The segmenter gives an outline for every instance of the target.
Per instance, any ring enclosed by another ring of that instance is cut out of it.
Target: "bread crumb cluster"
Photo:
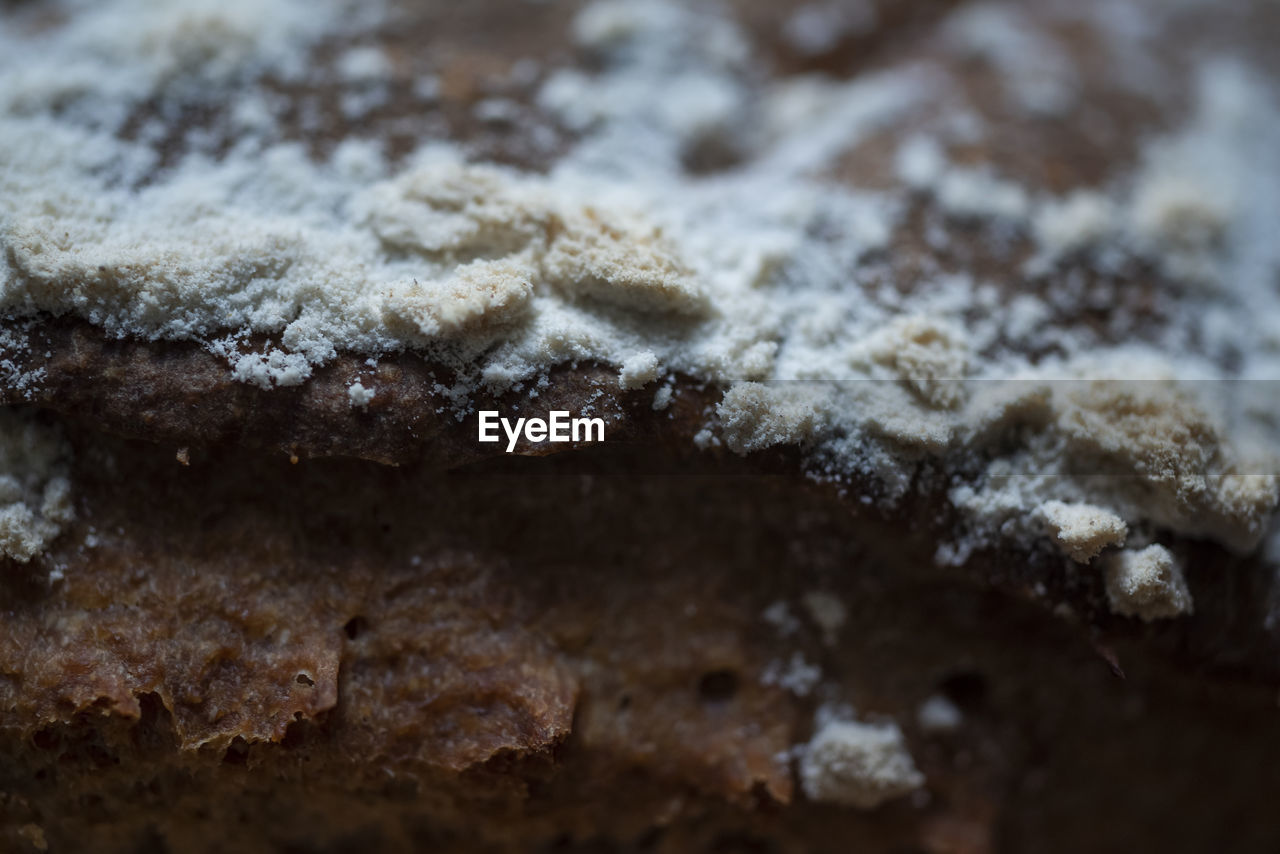
[[[869,809],[908,794],[924,785],[925,777],[917,769],[905,743],[901,730],[894,723],[868,723],[835,719],[824,723],[804,748],[800,762],[800,780],[805,793],[811,800]]]

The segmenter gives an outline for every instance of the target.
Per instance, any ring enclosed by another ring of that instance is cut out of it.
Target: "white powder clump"
[[[557,192],[539,179],[496,168],[462,165],[451,153],[437,151],[426,156],[422,165],[389,182],[380,183],[358,201],[371,229],[385,246],[397,252],[409,252],[438,265],[454,282],[434,291],[413,282],[423,310],[445,317],[420,329],[425,336],[464,330],[474,320],[508,322],[524,311],[535,290],[549,286],[568,299],[590,299],[638,311],[696,314],[706,305],[698,285],[659,232],[632,215],[608,215],[594,207],[572,202],[577,193]],[[454,272],[448,273],[449,266],[467,261]]]
[[[296,149],[279,148],[266,157],[267,175],[250,160],[195,167],[169,183],[157,182],[137,196],[75,172],[71,149],[76,140],[26,138],[0,155],[0,239],[10,248],[0,293],[11,310],[81,313],[115,333],[206,340],[219,328],[278,335],[279,346],[244,354],[232,339],[214,338],[210,348],[230,359],[236,378],[266,387],[301,383],[339,348],[369,352],[454,342],[476,351],[529,315],[536,290],[553,291],[560,302],[587,302],[639,312],[697,314],[706,305],[697,283],[674,257],[659,234],[626,216],[611,217],[572,204],[573,195],[549,193],[542,179],[461,164],[451,155],[429,154],[420,167],[367,188],[307,163]],[[48,169],[32,169],[29,155],[43,146]],[[62,173],[66,186],[48,178]]]
[[[418,335],[427,340],[469,338],[475,342],[498,334],[503,326],[524,316],[529,309],[533,294],[532,277],[535,269],[518,261],[503,260],[478,260],[458,266],[447,278],[429,283],[414,279],[387,288],[383,310],[390,324],[404,324],[409,335]]]
[[[0,413],[0,555],[25,563],[39,553],[58,535],[73,516],[70,484],[66,469],[67,447],[32,417],[11,409],[2,409]]]
[[[11,36],[0,32],[0,54],[9,59],[0,70],[0,111],[32,117],[43,109],[60,109],[68,120],[113,124],[124,121],[131,107],[164,85],[188,95],[270,71],[289,79],[303,72],[305,51],[345,14],[343,3],[326,0],[186,0],[180,4],[163,0],[117,0],[113,2],[82,5],[49,35],[31,36],[17,29]],[[348,27],[362,23],[359,16],[347,16]],[[368,20],[371,9],[361,13]]]
[[[801,627],[801,623],[791,611],[787,603],[781,599],[770,604],[762,614],[763,619],[772,626],[781,637],[788,637],[797,633]]]
[[[694,435],[693,440],[695,446],[702,450],[718,447],[722,444],[719,439],[710,428],[704,428]]]
[[[1254,189],[1245,165],[1233,157],[1233,150],[1249,146],[1247,137],[1258,133],[1264,139],[1273,135],[1267,124],[1269,111],[1264,106],[1271,96],[1237,65],[1222,63],[1209,66],[1200,76],[1196,116],[1184,131],[1158,140],[1145,152],[1144,163],[1134,189],[1131,213],[1133,225],[1138,236],[1163,247],[1205,250],[1221,239],[1244,201],[1243,197]]]
[[[1138,617],[1145,621],[1179,616],[1193,613],[1193,601],[1180,564],[1165,546],[1155,544],[1138,551],[1123,551],[1108,559],[1106,570],[1106,590],[1112,611],[1123,615]]]
[[[415,79],[412,85],[413,94],[418,98],[427,102],[434,102],[439,99],[443,88],[442,80],[436,75],[425,75]]]
[[[983,58],[999,71],[1003,83],[1009,90],[1014,104],[1032,113],[1059,116],[1073,105],[1078,95],[1079,79],[1069,57],[1015,5],[983,2],[965,6],[947,21],[946,29],[952,43],[966,54]]]
[[[1030,202],[1025,190],[1017,184],[998,178],[987,170],[967,168],[952,168],[942,175],[936,186],[936,195],[938,203],[945,212],[959,219],[978,219],[987,218],[1014,223],[1021,223],[1027,218],[1030,208]]]
[[[31,346],[26,336],[14,328],[0,329],[0,383],[12,393],[17,392],[28,400],[32,397],[37,386],[45,378],[45,368],[31,368],[26,365],[22,355],[31,352]]]
[[[284,387],[301,385],[311,374],[311,367],[304,355],[297,353],[287,353],[277,348],[265,353],[250,353],[235,358],[232,376],[239,381],[266,389],[276,386]]]
[[[769,385],[746,382],[737,384],[727,391],[717,409],[723,428],[725,439],[730,448],[741,453],[763,449],[778,444],[801,444],[811,437],[817,428],[818,414],[815,408],[815,392],[806,384]]]
[[[649,350],[636,354],[623,361],[619,376],[620,387],[628,390],[641,388],[645,385],[656,380],[659,374],[659,363],[656,355]]]
[[[941,694],[935,694],[928,697],[917,709],[917,721],[923,731],[931,734],[952,732],[958,729],[963,723],[963,714],[953,701]]]
[[[870,0],[844,0],[838,3],[809,3],[799,7],[784,22],[781,35],[793,49],[804,55],[819,55],[827,52],[838,46],[841,40],[851,35],[868,33],[874,30],[877,24],[878,15]]]
[[[962,381],[968,370],[968,349],[965,333],[937,318],[926,316],[903,316],[893,320],[882,330],[869,336],[862,346],[872,361],[891,369],[912,392],[928,407],[938,409],[954,409],[965,400],[965,387]]]
[[[391,61],[381,49],[373,46],[362,46],[349,49],[342,54],[337,63],[337,69],[343,80],[350,83],[367,84],[383,82],[390,77],[392,70]]]
[[[677,4],[655,0],[608,0],[587,5],[574,21],[574,34],[579,45],[615,58],[618,63],[593,79],[575,70],[558,70],[549,75],[538,95],[540,105],[558,115],[570,127],[581,130],[607,123],[623,123],[640,138],[664,147],[674,138],[677,151],[700,139],[726,135],[744,111],[743,86],[734,76],[746,60],[747,48],[738,30],[723,18]],[[679,85],[665,87],[660,84],[670,77],[679,77]],[[652,131],[660,130],[668,139],[658,139]]]
[[[1124,521],[1114,513],[1094,505],[1051,500],[1040,506],[1039,511],[1055,541],[1071,559],[1086,564],[1106,547],[1123,544],[1129,529]]]
[[[831,594],[824,591],[814,590],[803,595],[802,601],[810,617],[820,630],[825,644],[829,646],[834,646],[847,620],[847,610],[843,602]]]
[[[958,484],[949,491],[950,501],[970,518],[972,537],[946,556],[949,561],[963,560],[971,548],[993,544],[1000,536],[1031,540],[1049,533],[1064,550],[1081,560],[1104,545],[1121,542],[1126,521],[1150,521],[1189,536],[1207,536],[1240,553],[1255,549],[1280,496],[1280,478],[1265,473],[1268,463],[1243,456],[1224,435],[1222,426],[1197,404],[1187,389],[1166,379],[1124,381],[1097,379],[999,383],[970,403],[969,436],[998,435],[1010,425],[1032,423],[1040,426],[1019,449],[990,461],[978,481]],[[1096,377],[1102,370],[1090,359],[1080,375]],[[1135,357],[1126,364],[1138,376],[1145,367]]]
[[[1007,306],[1007,313],[1004,319],[1004,328],[1006,336],[1016,341],[1028,339],[1047,323],[1051,317],[1051,311],[1044,301],[1032,295],[1020,294],[1012,299]]]
[[[611,222],[601,221],[589,210],[583,219],[565,221],[565,231],[552,242],[543,260],[543,269],[548,280],[569,296],[600,300],[625,309],[659,313],[699,314],[705,309],[705,297],[691,272],[672,251],[659,232],[638,221],[620,218]]]
[[[905,743],[901,730],[893,723],[864,723],[848,720],[830,720],[823,725],[804,748],[800,763],[800,778],[804,792],[811,800],[869,809],[910,793],[923,785],[926,779],[917,769]]]
[[[372,401],[376,393],[374,389],[365,387],[361,382],[357,381],[348,387],[348,396],[351,406],[357,408],[366,408],[368,404]]]
[[[1274,269],[1280,262],[1280,247],[1264,236],[1270,232],[1263,223],[1280,215],[1280,171],[1273,154],[1280,142],[1280,126],[1274,89],[1236,61],[1222,60],[1202,66],[1197,77],[1195,112],[1182,130],[1156,140],[1144,151],[1142,165],[1135,178],[1127,213],[1134,243],[1157,263],[1163,272],[1183,282],[1204,286],[1248,305],[1240,321],[1247,329],[1266,316],[1268,325],[1275,327],[1269,315],[1280,307],[1274,288]],[[1231,332],[1238,341],[1239,327]]]
[[[1033,232],[1043,253],[1053,258],[1084,250],[1114,235],[1118,229],[1118,212],[1114,203],[1101,193],[1084,190],[1074,193],[1061,200],[1047,203],[1036,211],[1033,222]]]
[[[909,187],[916,190],[933,189],[947,168],[946,159],[940,146],[936,140],[930,137],[913,135],[900,147],[896,155],[895,164],[898,177]]]
[[[1111,481],[1129,505],[1143,503],[1146,517],[1190,535],[1206,534],[1237,550],[1248,551],[1256,546],[1264,532],[1266,520],[1276,503],[1280,478],[1266,473],[1267,460],[1250,460],[1231,444],[1222,422],[1200,406],[1185,387],[1174,383],[1151,381],[1128,382],[1095,380],[1079,385],[1069,385],[1060,398],[1058,427],[1078,459],[1095,458],[1103,468],[1120,464],[1127,470]],[[1124,475],[1131,473],[1143,477],[1125,486]]]
[[[0,240],[8,251],[0,273],[0,301],[12,313],[76,313],[115,334],[197,340],[228,360],[235,378],[265,387],[299,384],[340,351],[376,354],[412,346],[497,386],[509,385],[564,359],[618,361],[618,352],[651,349],[663,365],[713,379],[767,376],[779,347],[758,324],[775,301],[763,290],[803,248],[802,234],[828,220],[848,222],[855,254],[885,243],[889,232],[882,204],[794,180],[909,103],[915,86],[896,77],[879,84],[836,87],[822,95],[821,122],[777,141],[771,157],[737,181],[701,187],[671,161],[646,159],[628,140],[649,109],[701,76],[743,95],[741,39],[729,21],[674,4],[652,2],[589,7],[577,25],[582,41],[606,55],[605,72],[583,82],[596,93],[617,82],[627,97],[611,98],[606,126],[546,178],[499,168],[466,165],[458,154],[430,145],[387,179],[376,146],[342,143],[329,163],[312,163],[296,145],[237,146],[215,159],[194,153],[157,175],[149,148],[48,115],[22,116],[0,129]],[[689,326],[681,341],[640,315],[716,316],[715,325]],[[56,58],[73,50],[79,30],[53,28],[40,53]],[[284,0],[254,7],[277,23],[293,20]],[[138,96],[169,96],[164,75],[149,75]],[[316,12],[305,31],[311,38],[339,19]],[[762,201],[758,221],[745,229],[738,213]],[[236,81],[236,96],[266,98],[250,83]],[[371,66],[367,49],[339,64]],[[302,58],[306,44],[294,39],[285,52]],[[266,335],[267,345],[246,350],[245,340]],[[269,108],[257,111],[255,126],[269,125]],[[271,53],[250,71],[280,64]],[[96,92],[104,104],[119,93]]]
[[[551,202],[535,181],[522,180],[518,173],[495,167],[462,164],[449,150],[435,149],[428,152],[396,178],[373,186],[360,200],[360,211],[373,234],[387,246],[428,256],[445,255],[462,261],[517,253],[542,237],[552,215]]]
[[[761,683],[765,685],[776,686],[788,691],[799,697],[807,697],[821,681],[822,671],[819,666],[807,662],[801,653],[795,651],[789,659],[771,661],[765,668],[761,675]]]
[[[673,395],[672,387],[669,385],[663,385],[658,388],[654,395],[651,408],[655,411],[664,411],[670,406]]]
[[[1228,223],[1232,201],[1221,184],[1189,169],[1163,174],[1157,170],[1148,175],[1135,198],[1132,211],[1133,225],[1139,235],[1153,241],[1163,242],[1176,249],[1202,250],[1213,246],[1221,237]]]

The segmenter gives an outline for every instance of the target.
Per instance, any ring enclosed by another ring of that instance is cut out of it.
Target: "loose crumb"
[[[832,720],[822,726],[805,747],[800,763],[800,777],[804,792],[812,800],[869,809],[910,793],[923,785],[926,779],[916,768],[900,729],[893,723],[869,724],[846,720]]]
[[[1128,532],[1128,526],[1115,514],[1097,506],[1086,504],[1070,504],[1055,500],[1046,502],[1039,509],[1049,531],[1057,543],[1071,559],[1081,563],[1087,563],[1108,546],[1122,545]]]
[[[808,697],[822,680],[822,671],[820,667],[807,661],[800,652],[793,652],[789,658],[771,661],[762,672],[761,684],[780,687],[799,697]]]
[[[1127,616],[1138,617],[1145,621],[1175,617],[1193,613],[1193,601],[1180,564],[1165,546],[1155,544],[1138,551],[1123,551],[1109,558],[1106,568],[1106,590],[1112,611]]]
[[[932,734],[952,732],[958,729],[963,722],[963,714],[957,705],[944,695],[934,694],[927,698],[919,707],[917,711],[917,721],[922,730]]]
[[[375,390],[364,386],[361,382],[357,381],[348,387],[348,396],[351,406],[357,408],[366,408],[375,396]]]
[[[835,645],[847,619],[847,610],[843,602],[830,593],[814,590],[803,595],[802,601],[810,617],[821,631],[824,643],[829,646]]]
[[[636,354],[624,360],[620,371],[619,380],[620,387],[628,390],[641,388],[659,377],[659,363],[656,355],[649,350]]]

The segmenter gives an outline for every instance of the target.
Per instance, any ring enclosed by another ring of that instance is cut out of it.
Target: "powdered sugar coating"
[[[1273,285],[1279,259],[1267,229],[1276,221],[1280,179],[1272,153],[1280,131],[1273,95],[1257,74],[1235,62],[1204,63],[1186,124],[1148,145],[1126,181],[1055,198],[986,167],[951,162],[941,128],[904,135],[900,187],[872,191],[825,177],[843,155],[920,107],[947,102],[947,82],[915,62],[842,81],[761,76],[749,38],[723,11],[656,0],[588,4],[572,28],[594,66],[550,69],[536,100],[581,138],[548,175],[470,162],[456,146],[435,139],[394,165],[371,140],[350,140],[322,159],[276,137],[272,97],[261,78],[307,76],[314,45],[340,30],[350,35],[378,17],[338,3],[179,3],[115,0],[32,39],[5,35],[0,138],[0,303],[11,316],[75,313],[113,334],[198,341],[227,360],[232,376],[263,387],[299,384],[340,351],[376,356],[413,347],[457,370],[464,391],[507,388],[567,361],[595,360],[616,366],[626,388],[674,371],[723,386],[724,398],[698,443],[748,453],[781,443],[802,445],[815,474],[842,483],[874,482],[887,503],[909,490],[921,460],[938,460],[958,473],[945,491],[963,526],[938,554],[944,563],[1010,538],[1029,544],[1057,538],[1072,558],[1118,542],[1125,528],[1161,526],[1248,550],[1262,537],[1277,500],[1275,402],[1219,407],[1164,381],[1128,388],[1088,383],[1122,364],[1122,375],[1203,380],[1280,378],[1280,297]],[[1029,275],[1076,254],[1123,252],[1159,266],[1172,287],[1156,297],[1168,324],[1164,336],[1111,345],[1057,326],[1051,315],[1082,307],[1070,286],[1001,303],[972,275],[938,272],[899,290],[882,281],[882,262],[914,204],[943,215],[933,235],[945,245],[949,228],[990,227],[1037,241]],[[1008,72],[1010,104],[1036,114],[1062,114],[1077,98],[1077,71],[1028,15],[985,4],[944,24],[948,45]],[[162,170],[150,135],[118,133],[137,104],[195,90],[236,95],[236,140],[227,151],[192,150]],[[336,78],[364,99],[394,68],[377,49],[359,46],[339,56]],[[705,176],[690,174],[685,159],[708,144],[734,153],[735,167]],[[1062,512],[1069,505],[1106,520],[1102,537],[1083,536]],[[145,19],[142,29],[110,23]]]

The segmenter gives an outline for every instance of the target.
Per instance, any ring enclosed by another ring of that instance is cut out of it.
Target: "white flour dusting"
[[[299,384],[340,351],[376,357],[413,347],[459,371],[457,395],[536,379],[557,363],[594,360],[618,367],[621,388],[640,388],[676,372],[724,386],[724,400],[696,441],[748,453],[781,443],[801,445],[815,474],[894,502],[930,461],[952,470],[944,489],[962,528],[937,554],[946,563],[1009,540],[1055,545],[1069,558],[1086,562],[1137,527],[1206,536],[1242,552],[1256,546],[1276,505],[1279,403],[1260,394],[1223,402],[1220,380],[1280,378],[1280,248],[1271,232],[1280,217],[1280,122],[1273,92],[1241,64],[1207,63],[1186,128],[1150,144],[1125,181],[1055,199],[984,168],[952,164],[942,141],[912,129],[913,118],[953,96],[943,77],[916,63],[848,80],[770,79],[746,34],[714,6],[645,0],[588,4],[572,28],[591,65],[548,70],[536,100],[581,138],[546,176],[467,161],[459,148],[433,140],[393,167],[374,141],[351,139],[321,161],[279,136],[279,100],[261,79],[308,80],[311,49],[333,34],[353,38],[379,21],[378,4],[218,1],[115,0],[96,4],[64,3],[66,23],[29,33],[22,11],[6,11],[0,41],[0,305],[13,317],[74,313],[113,334],[196,341],[227,360],[233,377],[265,388]],[[901,290],[884,281],[885,259],[913,204],[941,212],[930,243],[947,244],[949,229],[991,223],[1036,242],[1033,273],[1109,247],[1160,266],[1170,286],[1154,297],[1165,331],[1118,346],[1056,326],[1052,315],[1084,307],[1072,286],[1002,300],[990,283],[940,270]],[[1029,16],[981,5],[946,23],[950,43],[1007,73],[1014,102],[1034,114],[1061,114],[1076,101],[1078,73]],[[236,102],[233,144],[220,151],[190,133],[179,158],[159,169],[158,141],[175,121],[163,104]],[[824,177],[842,155],[880,132],[902,130],[897,188],[862,191]],[[364,99],[391,74],[390,59],[374,46],[355,46],[318,78]],[[707,149],[728,152],[728,167],[692,175],[686,165]],[[352,406],[367,406],[374,391],[357,384],[348,390]],[[672,399],[665,386],[655,393],[656,410]],[[1165,379],[1200,380],[1195,393]],[[1148,382],[1098,384],[1099,376]]]

